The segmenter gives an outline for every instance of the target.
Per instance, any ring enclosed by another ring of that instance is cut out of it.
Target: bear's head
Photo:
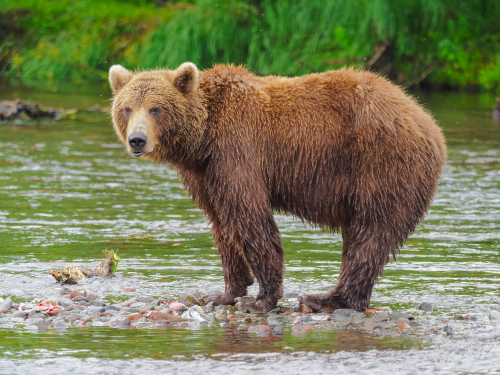
[[[203,124],[207,114],[199,88],[199,71],[195,65],[189,62],[183,64],[176,70],[157,70],[137,72],[132,72],[119,65],[111,66],[109,73],[109,81],[114,95],[112,110],[113,123],[118,136],[126,146],[129,153],[136,157],[143,157],[158,162],[175,162],[187,159],[201,141]]]

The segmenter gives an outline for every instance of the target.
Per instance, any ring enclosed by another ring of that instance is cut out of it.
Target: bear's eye
[[[160,114],[161,112],[161,108],[159,107],[154,107],[149,111],[151,115],[156,116]]]
[[[131,111],[131,108],[127,106],[127,107],[124,108],[123,111],[126,116],[130,115]]]

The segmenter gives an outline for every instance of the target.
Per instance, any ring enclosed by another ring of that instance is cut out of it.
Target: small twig
[[[419,77],[403,88],[408,88],[413,86],[419,83],[425,79],[435,68],[435,66],[433,63],[429,68],[424,71]]]
[[[307,68],[309,70],[314,73],[317,73],[318,71],[306,63],[299,57],[292,52],[289,52],[289,54],[292,58],[298,62],[299,66]]]
[[[382,55],[387,48],[388,46],[388,44],[384,44],[378,48],[376,53],[375,54],[366,64],[366,69],[370,69],[372,65],[374,65]]]

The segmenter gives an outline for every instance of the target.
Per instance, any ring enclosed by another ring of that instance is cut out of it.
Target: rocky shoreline
[[[492,311],[488,317],[471,315],[457,315],[453,319],[445,318],[432,314],[432,306],[425,302],[420,304],[418,314],[401,311],[393,311],[388,307],[374,307],[363,312],[349,309],[338,310],[332,313],[313,313],[309,307],[300,304],[297,298],[298,293],[287,293],[279,303],[279,308],[265,314],[243,313],[233,306],[216,306],[204,303],[201,293],[195,290],[182,293],[176,301],[146,296],[135,296],[121,303],[110,303],[92,294],[87,294],[83,289],[64,287],[58,291],[59,295],[50,300],[13,303],[9,297],[0,303],[0,316],[9,317],[18,325],[23,323],[27,329],[42,332],[53,329],[60,331],[72,328],[109,327],[128,329],[166,329],[172,327],[186,327],[196,325],[201,327],[216,326],[231,326],[240,331],[264,337],[276,336],[285,334],[304,335],[310,332],[324,332],[334,330],[359,330],[376,335],[395,337],[401,336],[428,339],[438,336],[456,340],[470,338],[470,328],[475,329],[500,322],[500,312]],[[491,339],[498,339],[498,331],[490,327]],[[125,293],[133,293],[135,289],[124,289]]]

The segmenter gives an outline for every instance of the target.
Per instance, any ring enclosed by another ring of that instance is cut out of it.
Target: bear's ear
[[[196,66],[193,63],[187,62],[181,65],[174,73],[174,78],[173,83],[176,88],[183,93],[189,93],[195,91],[198,87],[198,82],[199,72]]]
[[[110,68],[109,75],[109,80],[111,88],[114,94],[118,94],[121,89],[131,80],[133,73],[126,69],[120,65],[114,65]]]

